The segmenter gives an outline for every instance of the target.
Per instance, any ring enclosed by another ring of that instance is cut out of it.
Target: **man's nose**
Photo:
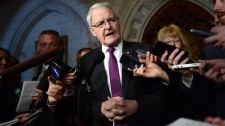
[[[7,64],[7,60],[3,58],[1,62],[3,64]]]
[[[107,29],[111,28],[111,26],[109,22],[109,21],[106,20],[104,21],[105,29]]]
[[[214,8],[213,8],[216,13],[218,10],[221,10],[222,5],[221,7],[222,3],[216,2],[215,3]]]

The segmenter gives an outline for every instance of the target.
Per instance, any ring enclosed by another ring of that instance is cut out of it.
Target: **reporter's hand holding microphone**
[[[63,83],[65,86],[65,91],[68,91],[74,89],[75,87],[73,84],[76,79],[77,79],[77,75],[80,71],[80,67],[81,66],[77,65],[68,72],[70,73],[65,74],[63,79]]]

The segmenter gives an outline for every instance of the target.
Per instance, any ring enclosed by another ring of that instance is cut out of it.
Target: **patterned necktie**
[[[115,50],[114,48],[110,47],[108,49],[109,54],[110,52],[109,63],[109,71],[110,79],[111,87],[112,97],[118,96],[122,96],[122,92],[119,73],[118,67],[117,60],[113,53]]]
[[[43,66],[42,71],[37,80],[40,81],[42,77],[45,73],[46,71],[45,66],[44,68]]]

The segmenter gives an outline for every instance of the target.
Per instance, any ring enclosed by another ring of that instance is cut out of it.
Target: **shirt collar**
[[[121,42],[117,45],[119,46],[113,47],[117,50],[122,51],[123,41],[121,38]],[[104,54],[108,51],[107,50],[109,47],[102,45],[102,51]]]
[[[49,66],[50,65],[45,65],[43,64],[42,68],[45,68],[47,70]]]

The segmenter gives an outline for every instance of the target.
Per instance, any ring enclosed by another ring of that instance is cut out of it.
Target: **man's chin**
[[[220,22],[221,25],[225,25],[225,19],[221,19]]]
[[[108,43],[110,45],[115,45],[113,46],[119,45],[117,44],[121,41],[120,40],[114,39],[109,39],[105,42]]]
[[[0,72],[5,71],[7,69],[5,68],[0,68]]]

